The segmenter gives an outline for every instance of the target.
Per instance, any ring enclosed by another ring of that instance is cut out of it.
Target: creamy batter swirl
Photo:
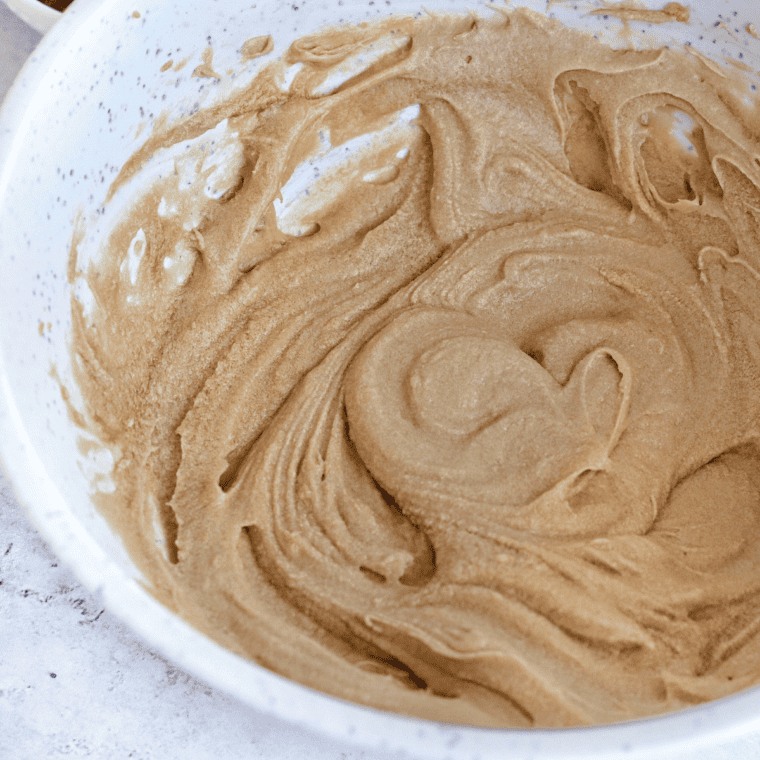
[[[490,19],[438,16],[334,30],[296,41],[283,60],[266,65],[246,93],[150,138],[116,179],[97,225],[84,231],[72,254],[75,367],[90,426],[114,455],[116,492],[102,500],[157,597],[219,642],[288,677],[346,699],[423,717],[480,725],[528,727],[597,724],[662,713],[731,693],[760,681],[760,472],[758,453],[760,385],[760,108],[737,78],[696,57],[671,51],[617,51],[524,10]],[[279,199],[285,185],[328,151],[347,151],[289,210]]]

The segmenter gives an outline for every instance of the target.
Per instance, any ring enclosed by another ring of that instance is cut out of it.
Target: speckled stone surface
[[[56,557],[31,524],[15,498],[10,483],[0,469],[0,760],[43,760],[57,757],[150,760],[232,760],[262,758],[271,760],[393,760],[412,756],[395,753],[379,753],[338,743],[258,713],[188,675],[145,645],[136,635],[103,607],[100,600],[85,590]],[[18,19],[0,1],[0,102],[15,76],[41,37]],[[671,760],[719,760],[760,758],[760,733],[708,751],[676,756]]]

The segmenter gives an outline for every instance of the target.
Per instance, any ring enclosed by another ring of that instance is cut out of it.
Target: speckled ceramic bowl
[[[179,620],[140,588],[139,575],[120,542],[94,508],[89,494],[93,483],[109,464],[81,451],[55,376],[69,379],[67,341],[69,306],[66,265],[75,217],[99,206],[112,179],[160,115],[172,122],[192,110],[212,104],[250,81],[262,59],[241,66],[239,49],[252,35],[273,34],[278,56],[293,39],[329,22],[361,21],[392,12],[474,8],[487,15],[494,11],[478,0],[298,0],[293,4],[262,0],[254,4],[228,0],[78,0],[44,40],[22,72],[0,114],[0,448],[3,462],[31,516],[58,553],[91,589],[100,591],[107,605],[154,646],[188,670],[254,707],[341,738],[433,758],[648,758],[666,757],[725,741],[744,732],[760,730],[760,689],[667,717],[608,727],[554,731],[494,731],[420,721],[347,704],[292,683],[228,652]],[[755,0],[721,2],[719,15],[714,0],[693,0],[691,25],[632,26],[632,38],[642,45],[690,42],[718,60],[730,54],[760,69],[760,43],[744,29],[756,17]],[[599,35],[619,44],[620,22],[602,17],[583,17],[589,2],[555,2],[548,11],[575,25],[592,26]],[[208,45],[213,45],[215,69],[226,73],[220,81],[190,77]],[[527,0],[523,4],[545,12],[547,0]],[[187,62],[179,72],[164,65],[170,60]]]

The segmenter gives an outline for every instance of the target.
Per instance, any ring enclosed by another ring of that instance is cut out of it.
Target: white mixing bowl
[[[152,644],[187,670],[260,710],[348,740],[434,758],[644,758],[668,757],[712,745],[760,728],[760,688],[666,717],[606,727],[564,730],[489,730],[426,722],[348,704],[297,685],[227,651],[181,621],[141,589],[140,576],[118,538],[94,508],[89,494],[94,477],[109,465],[77,449],[78,431],[70,419],[56,377],[68,380],[69,291],[66,276],[67,256],[77,213],[98,208],[113,177],[162,115],[171,121],[196,108],[212,104],[249,82],[263,59],[240,65],[239,48],[248,37],[272,33],[277,56],[296,38],[332,21],[360,22],[393,12],[474,8],[489,16],[489,4],[475,0],[395,0],[388,4],[369,0],[297,0],[293,4],[267,0],[244,4],[236,0],[77,0],[45,39],[22,72],[0,114],[0,455],[23,504],[55,550],[90,589],[101,591],[106,605]],[[745,30],[757,17],[755,0],[693,0],[691,24],[632,25],[632,38],[640,45],[691,43],[717,60],[743,52],[743,61],[760,70],[760,42]],[[521,4],[554,14],[574,25],[587,26],[619,46],[619,20],[584,16],[591,1],[574,3],[527,0]],[[208,45],[213,45],[215,70],[226,73],[220,81],[190,77]],[[188,60],[180,72],[162,72],[163,63]]]

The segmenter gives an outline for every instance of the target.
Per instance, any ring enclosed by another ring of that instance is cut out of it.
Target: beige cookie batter
[[[638,21],[653,24],[667,23],[675,21],[685,23],[689,21],[690,11],[688,7],[676,2],[667,3],[662,9],[652,9],[641,6],[637,3],[625,0],[621,2],[613,2],[601,8],[590,11],[590,15],[614,16],[624,21]]]
[[[760,681],[760,424],[760,109],[736,74],[675,51],[616,51],[527,11],[490,19],[433,16],[332,31],[299,40],[238,98],[152,137],[124,168],[110,192],[99,232],[84,230],[72,257],[75,362],[89,426],[114,453],[116,492],[101,499],[159,599],[222,644],[291,679],[348,700],[427,718],[491,726],[543,727],[606,723],[662,713],[733,693]],[[289,218],[278,199],[289,179],[321,155],[378,130],[383,136],[315,180]]]

